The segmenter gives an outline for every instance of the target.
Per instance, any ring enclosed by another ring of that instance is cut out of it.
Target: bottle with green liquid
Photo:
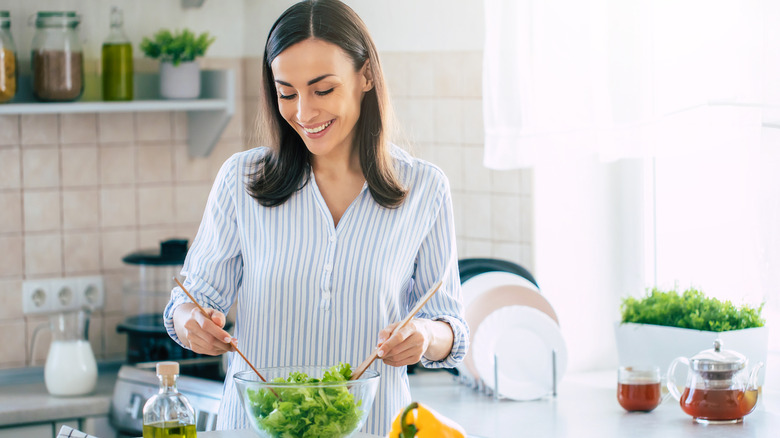
[[[109,35],[102,47],[102,77],[103,99],[107,101],[127,101],[133,99],[133,59],[132,46],[125,34],[123,27],[123,13],[118,7],[112,7],[110,20],[111,24]]]
[[[143,407],[143,438],[196,438],[195,414],[193,409],[187,400],[177,389],[176,382],[179,372],[179,364],[175,362],[160,362],[156,364],[157,375],[160,381],[160,388],[158,393],[150,398]]]

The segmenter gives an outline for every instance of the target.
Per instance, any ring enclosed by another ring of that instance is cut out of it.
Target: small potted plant
[[[615,332],[620,365],[633,366],[659,365],[663,374],[674,359],[681,356],[690,357],[701,351],[712,348],[715,339],[720,337],[725,349],[737,351],[746,356],[751,363],[766,362],[768,346],[768,332],[761,314],[763,306],[755,307],[746,306],[738,307],[727,301],[706,297],[702,291],[691,288],[680,294],[675,290],[665,291],[654,288],[643,298],[623,298],[621,306],[621,321],[615,325]],[[762,384],[764,379],[763,371],[759,377]]]
[[[144,37],[141,43],[140,48],[146,56],[155,59],[160,59],[160,93],[162,97],[172,99],[188,99],[197,98],[200,94],[200,69],[196,61],[197,57],[204,56],[206,51],[215,39],[207,32],[197,35],[186,29],[174,33],[164,29],[155,33],[152,39]]]

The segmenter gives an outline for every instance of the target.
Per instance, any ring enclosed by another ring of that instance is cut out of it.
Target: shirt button
[[[331,235],[329,240],[331,241],[329,242],[336,242],[337,238],[336,235]]]
[[[331,266],[330,264],[326,264],[324,267],[324,269],[327,273],[328,272],[331,270]]]
[[[324,299],[330,299],[331,295],[331,293],[327,291],[324,291],[322,295]]]

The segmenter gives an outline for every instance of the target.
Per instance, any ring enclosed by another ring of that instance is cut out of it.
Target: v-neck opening
[[[364,181],[361,189],[345,210],[338,222],[338,224],[335,223],[333,216],[318,186],[313,169],[310,169],[310,179],[317,201],[319,207],[322,213],[327,219],[331,230],[333,230],[337,233],[344,222],[349,219],[350,213],[355,207],[356,204],[368,188],[367,181]]]

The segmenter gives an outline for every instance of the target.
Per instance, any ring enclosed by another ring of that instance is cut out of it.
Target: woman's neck
[[[312,156],[312,168],[316,176],[331,179],[340,179],[343,177],[348,177],[353,178],[357,175],[363,175],[360,163],[359,155],[356,149],[346,149],[342,150],[334,151],[326,156]]]

